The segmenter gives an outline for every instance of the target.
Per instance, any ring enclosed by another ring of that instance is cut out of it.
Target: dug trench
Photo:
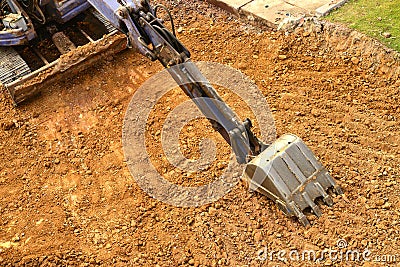
[[[399,255],[400,205],[399,191],[400,161],[399,82],[388,69],[370,68],[371,52],[363,50],[361,41],[357,51],[334,48],[324,34],[299,29],[288,35],[260,27],[252,26],[200,1],[178,1],[171,7],[179,29],[178,36],[191,51],[194,60],[218,62],[238,69],[255,81],[267,99],[274,117],[278,135],[290,132],[300,136],[314,151],[345,191],[345,195],[334,197],[335,205],[331,208],[322,205],[322,218],[310,217],[313,226],[304,229],[296,220],[285,217],[271,201],[260,195],[249,193],[243,183],[238,184],[230,193],[215,203],[195,208],[179,208],[154,200],[139,188],[124,162],[121,135],[124,116],[131,97],[145,80],[161,70],[160,66],[131,51],[126,51],[99,63],[66,81],[60,81],[49,87],[39,96],[15,109],[5,93],[1,95],[0,142],[1,159],[0,194],[0,262],[4,265],[101,265],[172,266],[183,265],[206,266],[254,266],[266,264],[304,266],[304,261],[282,262],[275,258],[267,262],[257,259],[258,251],[266,247],[272,251],[296,249],[321,251],[327,248],[335,248],[339,239],[346,240],[348,249],[369,249],[376,255]],[[223,142],[207,123],[200,121],[183,129],[182,138],[186,156],[196,157],[198,139],[207,136]],[[157,126],[176,101],[187,99],[181,92],[175,91],[161,100],[152,114],[147,138],[156,145],[160,138]],[[173,181],[187,185],[207,182],[206,177],[190,177],[177,175]],[[170,173],[171,169],[154,156],[152,162],[162,171]],[[226,164],[221,159],[212,165],[209,178]],[[337,44],[345,44],[351,34],[336,34]],[[358,261],[340,263],[344,265],[367,265],[372,263]],[[221,144],[222,155],[229,150]],[[322,264],[334,264],[328,260]],[[240,113],[240,105],[235,110]]]

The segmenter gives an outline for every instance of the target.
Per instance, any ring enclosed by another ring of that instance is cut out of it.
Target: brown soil
[[[322,205],[323,217],[312,219],[313,226],[305,230],[295,219],[286,218],[271,201],[262,196],[248,193],[244,184],[240,184],[219,202],[197,208],[178,208],[164,204],[150,197],[137,186],[124,161],[121,140],[121,132],[124,113],[134,92],[146,79],[160,70],[160,65],[130,51],[126,51],[107,61],[102,62],[66,81],[56,83],[38,97],[15,110],[5,94],[1,96],[0,141],[1,158],[0,193],[0,265],[98,265],[175,266],[179,265],[212,266],[255,266],[268,263],[257,260],[257,251],[267,246],[269,251],[335,248],[338,239],[345,238],[349,248],[362,251],[367,247],[376,255],[399,255],[400,208],[400,163],[399,82],[392,72],[371,66],[371,53],[333,49],[327,44],[325,36],[299,30],[289,35],[249,26],[201,2],[180,1],[173,9],[178,27],[184,28],[178,36],[191,51],[194,60],[213,61],[230,65],[241,70],[255,81],[265,95],[274,115],[278,134],[290,132],[299,135],[321,159],[345,191],[345,195],[336,197],[333,209]],[[195,156],[197,137],[193,135],[187,138],[186,155]],[[281,262],[275,258],[267,264],[310,266],[310,262]],[[171,179],[179,183],[190,184],[190,180],[183,175]],[[202,131],[222,141],[205,123]],[[336,43],[346,43],[347,35],[336,35]],[[364,262],[340,262],[341,265],[372,265]],[[158,140],[157,131],[152,128],[148,136]],[[171,102],[186,98],[171,95]],[[165,110],[160,106],[159,115],[165,117]],[[202,177],[192,182],[205,182]]]

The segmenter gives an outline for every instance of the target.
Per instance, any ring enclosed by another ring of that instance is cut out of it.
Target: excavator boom
[[[250,120],[240,121],[232,110],[219,96],[217,92],[191,61],[189,52],[181,42],[176,38],[174,29],[168,30],[157,16],[157,9],[166,7],[159,5],[152,7],[147,0],[87,0],[98,11],[91,11],[95,16],[119,31],[125,34],[127,38],[127,46],[135,49],[143,55],[154,61],[158,61],[162,64],[185,93],[192,99],[199,109],[212,123],[215,129],[219,131],[232,148],[237,160],[241,164],[246,164],[244,173],[249,183],[250,190],[258,192],[272,199],[287,216],[297,216],[303,225],[308,226],[309,222],[302,211],[309,209],[316,215],[320,216],[321,212],[315,201],[319,198],[323,199],[328,206],[334,204],[327,191],[330,187],[337,195],[343,192],[311,151],[300,138],[289,134],[283,136],[271,144],[266,144],[259,140],[252,131],[252,124]],[[73,58],[80,48],[65,53],[58,61],[52,63],[59,73],[63,72],[63,63],[68,63],[64,66],[69,69],[68,59]],[[17,86],[8,89],[16,102],[23,101],[30,92],[23,93]],[[38,84],[46,82],[46,78],[38,80]],[[95,56],[103,53],[94,51]],[[81,63],[79,55],[76,62]]]

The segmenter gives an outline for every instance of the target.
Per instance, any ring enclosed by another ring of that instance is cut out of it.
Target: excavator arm
[[[120,51],[126,47],[126,43],[120,35],[114,35],[116,29],[126,35],[129,47],[134,49],[151,60],[160,62],[168,71],[179,86],[191,99],[230,145],[239,163],[244,164],[244,176],[248,181],[250,190],[258,192],[272,199],[287,216],[297,216],[302,224],[306,226],[310,223],[302,211],[309,209],[319,217],[321,212],[315,201],[320,198],[328,205],[334,204],[327,191],[332,190],[338,194],[343,192],[312,152],[299,137],[289,134],[284,135],[271,144],[262,143],[251,130],[252,124],[250,120],[241,121],[232,110],[220,97],[217,92],[190,59],[190,51],[176,38],[172,18],[168,10],[162,5],[151,6],[147,0],[72,0],[63,1],[55,0],[34,2],[27,10],[28,14],[21,8],[16,0],[5,0],[8,7],[2,9],[4,30],[0,30],[0,81],[10,93],[15,104],[20,103],[51,83],[52,79],[60,76],[66,77],[107,55],[107,52]],[[12,46],[26,44],[36,36],[34,26],[39,24],[48,29],[52,39],[62,55],[56,60],[50,62],[34,48],[32,52],[36,53],[44,64],[32,70]],[[70,28],[80,31],[92,45],[74,48],[73,45],[63,46],[71,43],[67,36],[57,30],[51,18],[61,24],[66,23],[79,14],[85,14],[90,21],[95,20],[111,39],[104,38],[93,40],[86,31],[78,26]],[[167,29],[157,15],[159,9],[165,9],[171,19],[172,31]],[[31,24],[30,17],[35,18],[35,25]],[[77,49],[84,53],[74,53]],[[42,10],[47,10],[46,16]]]
[[[315,215],[320,216],[321,212],[315,201],[320,198],[329,206],[333,205],[333,201],[326,191],[331,188],[336,194],[342,194],[342,190],[302,140],[296,136],[289,134],[284,135],[272,144],[265,144],[256,137],[251,130],[252,124],[248,118],[243,123],[220,97],[213,87],[190,60],[190,53],[180,41],[176,38],[174,29],[170,32],[156,14],[157,9],[164,6],[151,7],[147,0],[136,1],[132,0],[89,0],[90,3],[118,29],[126,34],[129,44],[151,60],[158,60],[167,70],[180,87],[194,102],[200,110],[212,123],[215,129],[219,131],[232,148],[239,163],[246,164],[244,175],[248,180],[250,190],[258,192],[272,199],[287,216],[296,216],[305,227],[310,224],[303,211],[309,208]]]

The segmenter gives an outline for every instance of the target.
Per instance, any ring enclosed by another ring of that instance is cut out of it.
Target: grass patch
[[[345,24],[352,28],[364,33],[377,39],[391,48],[400,52],[400,0],[351,0],[343,6],[326,17],[326,19],[331,21]],[[391,36],[387,38],[384,33],[390,33]]]

